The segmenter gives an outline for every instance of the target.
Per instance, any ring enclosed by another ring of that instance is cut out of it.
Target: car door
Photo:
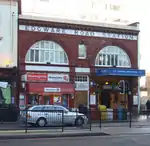
[[[57,125],[62,125],[63,119],[62,121],[63,115],[63,107],[59,106],[56,105],[55,108],[56,117],[55,117]]]
[[[55,119],[56,115],[54,106],[45,106],[44,109],[44,114],[46,118],[48,125],[56,125],[56,117]]]

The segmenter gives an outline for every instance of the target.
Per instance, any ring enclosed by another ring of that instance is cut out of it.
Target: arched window
[[[37,42],[36,43],[32,45],[30,49],[28,51],[25,58],[25,62],[28,63],[38,63],[49,64],[47,63],[52,64],[68,64],[68,58],[66,53],[62,47],[58,44],[52,41],[43,41],[45,40]]]
[[[116,46],[107,46],[105,47],[101,50],[99,52],[96,57],[95,64],[97,66],[113,67],[111,66],[119,67],[125,67],[129,68],[131,67],[131,63],[129,57],[126,52],[122,49]]]

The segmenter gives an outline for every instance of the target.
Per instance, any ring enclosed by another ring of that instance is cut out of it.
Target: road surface
[[[48,139],[34,139],[10,140],[0,140],[0,145],[3,146],[23,146],[58,146],[62,145],[67,146],[76,146],[80,145],[89,146],[96,146],[100,145],[105,146],[150,146],[150,142],[149,139],[150,135],[140,135],[136,136],[123,136],[113,137],[109,136],[101,137],[82,137],[70,138],[66,138]]]

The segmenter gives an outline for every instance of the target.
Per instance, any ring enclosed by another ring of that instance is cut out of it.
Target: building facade
[[[0,3],[0,59],[0,92],[3,94],[0,94],[0,104],[4,103],[7,104],[14,104],[16,103],[15,99],[17,95],[16,89],[17,83],[17,44],[18,24],[18,4],[16,0],[1,0]]]
[[[84,104],[93,108],[95,108],[100,104],[107,106],[107,108],[113,108],[116,102],[118,106],[122,106],[125,108],[129,108],[129,101],[136,109],[138,105],[138,78],[145,74],[144,70],[138,70],[138,35],[139,31],[137,26],[124,26],[85,22],[80,22],[57,19],[51,19],[40,17],[33,17],[20,15],[19,20],[19,63],[21,85],[20,86],[20,106],[24,106],[30,104],[60,104],[66,107],[71,108],[77,107],[81,104]],[[120,94],[118,87],[119,80],[125,80],[129,82],[130,88],[132,95]]]

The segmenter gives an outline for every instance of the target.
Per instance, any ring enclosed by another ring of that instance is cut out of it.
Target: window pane
[[[114,63],[114,55],[111,55],[111,64],[113,67]]]
[[[44,48],[44,41],[41,41],[40,45],[41,43],[41,48]]]
[[[44,41],[44,47],[45,49],[49,49],[49,42],[48,41]]]
[[[34,50],[31,49],[30,52],[30,61],[33,62],[34,62],[34,56],[35,58],[34,54],[35,56]]]
[[[44,50],[40,50],[40,62],[44,62]]]
[[[118,55],[113,56],[115,57],[115,66],[118,66]]]
[[[45,51],[44,54],[44,58],[45,56],[44,61],[45,62],[47,62],[45,63],[50,62],[50,55],[49,51]]]
[[[83,44],[79,44],[78,47],[78,57],[86,57],[86,46]]]
[[[28,51],[26,55],[26,59],[24,60],[29,61],[30,61],[30,51]]]
[[[99,56],[99,65],[103,65],[102,64],[103,57],[101,53]]]
[[[55,106],[55,110],[60,111],[69,111],[67,109],[61,106]]]
[[[65,110],[61,107],[57,107],[56,105],[55,109],[59,111],[63,111]]]
[[[60,63],[60,52],[56,51],[55,52],[55,63]]]
[[[107,55],[107,65],[111,65],[110,59],[110,55]]]
[[[68,59],[66,53],[64,53],[64,63],[68,63]]]
[[[50,53],[50,62],[54,62],[54,52],[52,50]]]
[[[39,50],[35,50],[35,62],[39,62]]]
[[[46,106],[48,107],[44,107],[44,110],[51,110],[49,111],[55,110],[54,106]]]
[[[106,55],[104,53],[103,58],[103,65],[107,65],[106,62]]]
[[[42,107],[36,107],[31,110],[35,110],[34,111],[42,110]]]
[[[34,48],[39,48],[41,46],[39,44],[41,43],[35,43]]]
[[[64,51],[61,51],[60,54],[60,63],[66,63],[67,61],[66,55],[65,55]]]
[[[51,48],[49,49],[54,49],[54,43],[51,42],[49,47]]]

